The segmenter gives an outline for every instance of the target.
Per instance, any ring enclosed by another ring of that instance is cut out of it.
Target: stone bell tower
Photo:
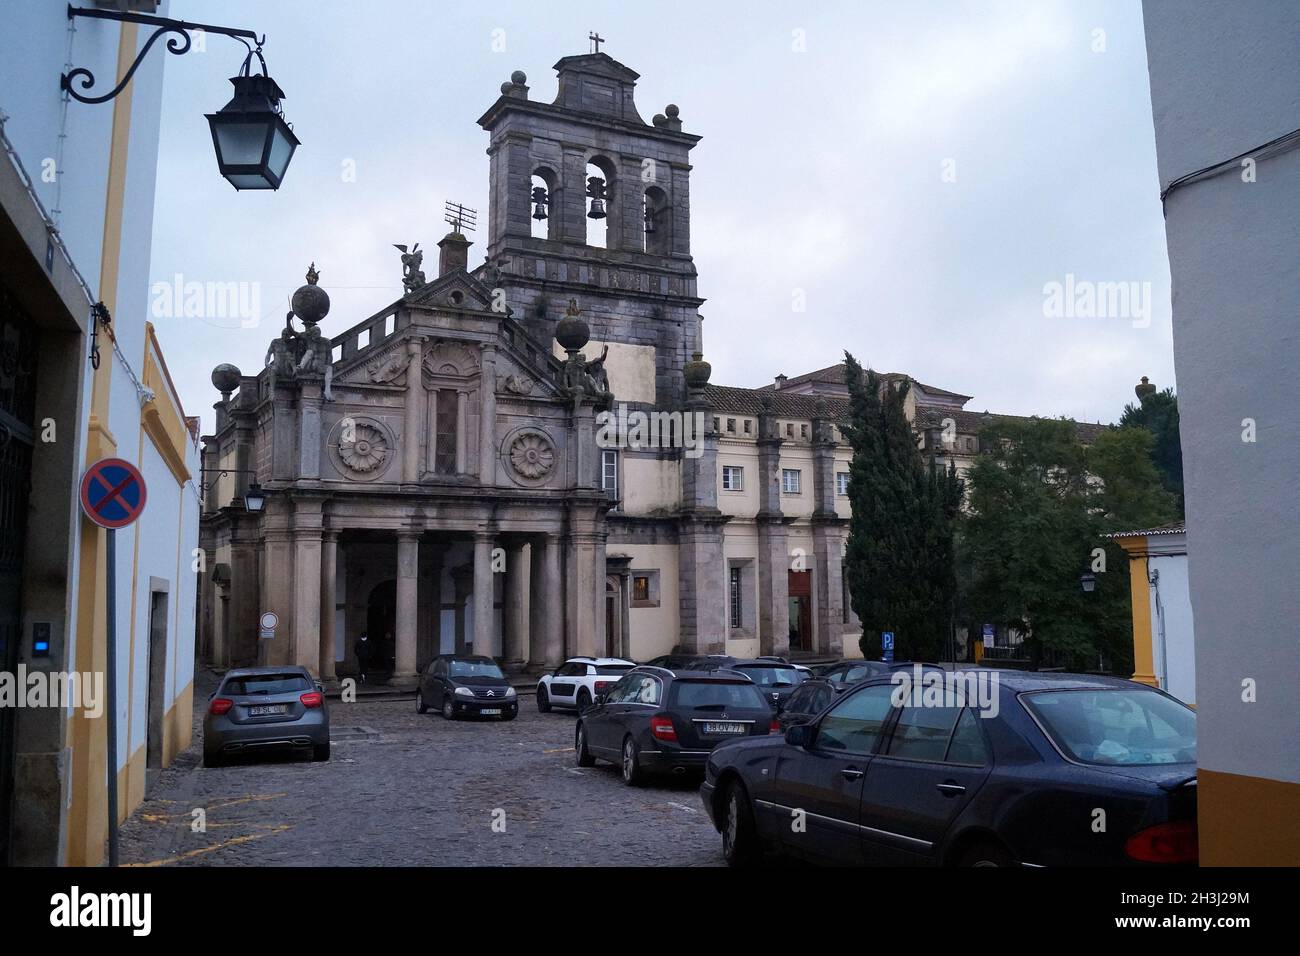
[[[551,104],[530,99],[526,74],[517,71],[502,85],[500,97],[477,122],[490,134],[490,192],[488,261],[476,274],[491,287],[503,289],[505,302],[537,341],[549,347],[569,300],[576,298],[591,329],[592,342],[610,346],[610,382],[619,401],[648,406],[681,408],[687,394],[682,369],[702,344],[695,268],[690,253],[689,152],[701,137],[683,131],[677,106],[669,104],[647,124],[633,102],[637,73],[602,52],[565,57],[556,64],[559,91]],[[606,222],[604,248],[587,241],[593,216]],[[534,222],[544,222],[545,237],[534,237]]]

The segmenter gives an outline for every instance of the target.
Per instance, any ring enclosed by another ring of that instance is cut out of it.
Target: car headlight
[[[469,687],[457,686],[454,691],[455,696],[473,697],[474,693]]]
[[[504,697],[508,699],[516,697],[516,690],[512,687],[507,687]]]

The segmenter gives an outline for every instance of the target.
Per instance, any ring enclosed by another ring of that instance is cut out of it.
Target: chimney
[[[775,378],[774,386],[776,390],[781,390],[787,382],[787,376],[783,373],[779,373]]]
[[[467,271],[468,259],[468,250],[472,243],[462,234],[453,230],[444,237],[438,244],[440,250],[439,263],[439,277],[444,276],[453,271]]]

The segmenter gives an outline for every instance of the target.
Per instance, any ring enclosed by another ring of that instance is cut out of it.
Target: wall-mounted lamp
[[[164,34],[175,34],[166,41],[167,51],[179,56],[191,50],[191,30],[227,36],[241,42],[248,51],[238,75],[231,79],[236,95],[216,113],[207,114],[221,174],[237,189],[278,189],[299,141],[284,117],[279,103],[285,94],[268,74],[261,50],[265,39],[251,31],[111,10],[68,7],[68,19],[82,17],[157,26],[117,85],[103,95],[89,96],[74,88],[75,81],[83,92],[95,84],[93,72],[80,66],[60,76],[60,88],[80,102],[90,104],[109,102],[122,92],[155,42]],[[255,56],[261,65],[261,74],[251,74],[251,64]]]

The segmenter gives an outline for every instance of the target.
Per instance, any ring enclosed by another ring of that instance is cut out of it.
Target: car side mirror
[[[812,737],[811,726],[804,724],[796,724],[788,727],[785,733],[785,741],[792,746],[805,748],[811,743]]]
[[[317,680],[313,682],[317,691],[318,692],[323,693],[325,688],[322,681]]]
[[[606,699],[606,695],[604,692],[600,692],[594,695],[594,703],[598,705],[605,703]]]

